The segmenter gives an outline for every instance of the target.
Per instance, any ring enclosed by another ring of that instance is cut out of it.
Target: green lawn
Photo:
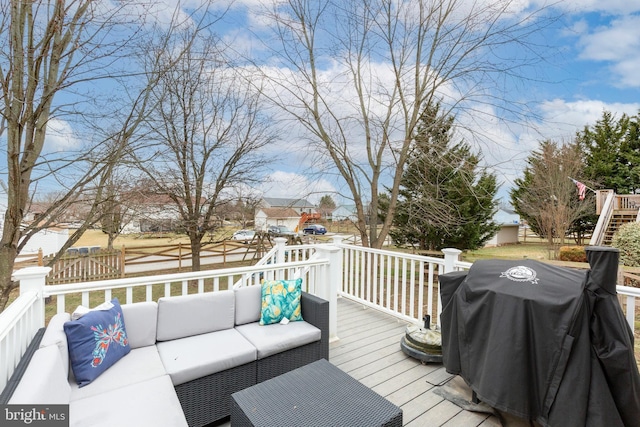
[[[465,261],[472,262],[479,259],[499,258],[500,259],[524,259],[549,260],[552,256],[552,252],[550,252],[546,243],[536,242],[525,243],[493,247],[481,248],[476,250],[464,252],[462,256]]]

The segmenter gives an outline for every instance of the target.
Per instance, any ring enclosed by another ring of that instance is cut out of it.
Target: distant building
[[[264,197],[259,203],[255,213],[255,228],[261,230],[266,231],[269,225],[283,225],[296,232],[301,224],[311,219],[315,220],[320,219],[320,215],[315,207],[312,203],[305,199],[276,198]]]
[[[31,237],[20,252],[20,256],[37,254],[42,249],[43,256],[47,256],[56,254],[68,240],[69,234],[69,229],[53,227],[46,229],[40,230]]]
[[[268,227],[274,225],[282,225],[287,226],[290,230],[295,230],[300,220],[300,215],[294,208],[257,208],[255,216],[255,228],[266,232]]]
[[[331,214],[332,221],[341,221],[348,220],[353,222],[357,221],[357,214],[355,205],[341,205],[336,208]]]
[[[505,207],[500,207],[493,217],[493,219],[500,227],[499,231],[488,241],[485,244],[485,246],[500,246],[510,244],[514,244],[519,242],[519,235],[520,219],[519,215],[509,208]]]
[[[181,218],[175,203],[168,195],[160,194],[137,192],[134,197],[129,195],[129,210],[126,215],[125,222],[122,233],[159,232],[175,231],[181,223]]]
[[[311,203],[305,199],[274,198],[264,197],[260,203],[257,209],[272,208],[282,208],[284,209],[289,208],[294,210],[299,216],[303,213],[316,213],[316,207]]]

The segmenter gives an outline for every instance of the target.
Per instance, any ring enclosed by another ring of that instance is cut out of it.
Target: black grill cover
[[[526,419],[535,420],[544,426],[640,426],[640,380],[633,352],[633,335],[620,308],[615,292],[618,252],[610,248],[590,247],[587,251],[592,270],[588,272],[558,267],[531,260],[515,261],[488,260],[475,262],[467,273],[449,273],[439,277],[443,310],[441,317],[443,362],[448,372],[460,375],[477,394],[480,399],[494,407]]]

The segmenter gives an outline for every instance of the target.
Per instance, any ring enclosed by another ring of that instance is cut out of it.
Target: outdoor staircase
[[[605,231],[602,244],[605,246],[611,246],[611,242],[613,237],[616,232],[623,224],[631,222],[635,222],[638,215],[638,211],[620,210],[614,211],[612,216]]]

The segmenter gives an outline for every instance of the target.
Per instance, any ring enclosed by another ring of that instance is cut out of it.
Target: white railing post
[[[447,273],[455,271],[455,265],[459,260],[459,256],[462,252],[461,250],[453,248],[446,248],[442,250],[444,257],[444,272],[442,273]]]
[[[21,295],[27,292],[36,292],[38,296],[38,300],[34,309],[37,317],[34,320],[39,327],[45,327],[45,318],[44,311],[45,307],[44,300],[44,292],[46,281],[46,277],[52,269],[49,267],[27,267],[13,273],[12,280],[20,282],[20,293]]]
[[[341,287],[340,283],[342,279],[342,252],[341,248],[331,245],[317,245],[316,252],[320,258],[327,258],[329,261],[329,265],[321,269],[322,275],[319,279],[319,284],[316,285],[316,290],[317,296],[326,300],[329,302],[329,341],[332,342],[338,340],[337,329],[337,301],[338,291]]]
[[[286,251],[285,249],[287,241],[287,239],[283,237],[275,237],[274,240],[277,249],[276,254],[276,263],[281,264],[285,262],[285,255]]]
[[[276,248],[276,264],[285,264],[286,247],[287,239],[283,237],[275,237],[274,240]],[[280,270],[276,272],[276,279],[280,280],[284,279],[284,270]]]
[[[338,245],[342,244],[343,240],[345,237],[346,236],[339,235],[336,235],[332,236],[332,242],[334,245]]]

